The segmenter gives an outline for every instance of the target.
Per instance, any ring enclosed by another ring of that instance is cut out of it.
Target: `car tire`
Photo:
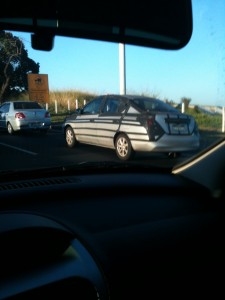
[[[7,125],[7,130],[10,135],[13,135],[14,134],[14,130],[10,122],[8,122]]]
[[[117,138],[116,139],[115,145],[116,153],[120,160],[124,160],[122,161],[128,160],[132,158],[134,154],[134,150],[133,149],[130,141],[126,134],[119,134]]]
[[[70,127],[70,126],[66,128],[65,135],[66,143],[69,148],[73,148],[77,143],[77,141],[73,130],[72,127]]]

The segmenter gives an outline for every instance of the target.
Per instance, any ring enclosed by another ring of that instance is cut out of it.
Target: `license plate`
[[[184,123],[179,124],[173,123],[175,124],[170,124],[170,129],[172,134],[188,134],[188,125]]]
[[[32,128],[36,128],[40,127],[40,123],[31,123],[30,126]]]

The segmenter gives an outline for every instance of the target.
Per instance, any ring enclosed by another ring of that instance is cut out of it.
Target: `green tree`
[[[6,99],[10,97],[17,96],[22,92],[28,91],[28,86],[27,73],[33,73],[38,74],[40,65],[28,57],[28,52],[25,48],[24,44],[21,39],[15,36],[10,32],[0,31],[0,102],[2,102]]]

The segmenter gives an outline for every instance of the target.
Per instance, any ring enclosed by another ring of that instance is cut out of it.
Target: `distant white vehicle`
[[[50,113],[35,101],[8,101],[3,103],[0,107],[0,128],[5,129],[12,135],[14,133],[20,131],[30,131],[37,130],[45,134],[50,129],[51,125],[51,120]]]

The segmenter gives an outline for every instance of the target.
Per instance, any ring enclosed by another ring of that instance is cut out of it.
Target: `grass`
[[[198,111],[198,109],[194,108],[193,109],[189,108],[186,112],[194,117],[197,123],[200,130],[204,130],[221,131],[222,129],[222,115],[218,114],[208,114]]]
[[[52,123],[61,123],[63,122],[65,118],[68,114],[64,113],[62,114],[51,114],[51,117]]]

